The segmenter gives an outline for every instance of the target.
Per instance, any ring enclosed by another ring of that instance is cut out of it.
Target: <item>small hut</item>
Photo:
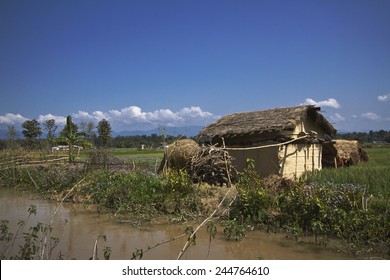
[[[307,171],[322,169],[322,144],[337,132],[320,112],[320,108],[309,105],[295,107],[279,108],[261,111],[238,113],[225,116],[201,131],[199,136],[202,141],[220,145],[226,148],[234,159],[233,164],[239,172],[245,168],[247,158],[253,159],[258,173],[264,177],[273,174],[289,178],[297,178]]]

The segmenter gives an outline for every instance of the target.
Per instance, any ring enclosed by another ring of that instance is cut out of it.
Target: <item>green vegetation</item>
[[[367,152],[369,153],[369,161],[355,166],[351,166],[348,168],[341,168],[337,169],[329,168],[306,174],[306,181],[325,185],[334,184],[332,185],[348,184],[352,184],[363,187],[366,193],[384,198],[390,197],[390,148],[367,148]]]
[[[24,220],[18,221],[18,228],[15,233],[9,232],[8,221],[6,220],[0,220],[0,259],[13,259],[26,260],[41,259],[39,260],[47,259],[51,259],[52,250],[59,244],[59,238],[51,236],[52,228],[51,224],[44,224],[39,222],[25,230],[26,225],[31,216],[35,216],[37,212],[36,206],[31,205],[28,210],[28,217]],[[16,254],[11,254],[14,246],[17,239],[22,239],[23,241],[21,245],[19,245],[19,252]],[[58,259],[63,258],[59,254]]]
[[[144,150],[132,148],[111,148],[107,151],[112,155],[123,159],[127,159],[137,157],[142,157],[161,158],[162,160],[164,151],[162,148],[146,149]]]
[[[198,214],[201,210],[200,196],[198,190],[192,186],[187,174],[179,171],[171,171],[163,178],[147,175],[140,173],[128,173],[130,174],[107,172],[99,172],[99,174],[93,174],[91,178],[87,178],[87,184],[76,193],[76,196],[83,197],[88,197],[88,202],[93,203],[101,207],[111,209],[117,214],[129,215],[143,219],[147,219],[157,214],[173,214],[177,215]]]
[[[105,119],[100,120],[97,127],[98,132],[98,136],[99,144],[104,147],[107,147],[111,137],[111,128],[110,123]]]
[[[241,221],[240,223],[236,222],[236,228],[241,224],[254,225],[267,230],[283,230],[290,236],[297,239],[306,235],[315,235],[315,241],[320,244],[334,243],[342,250],[360,257],[373,256],[383,258],[390,258],[390,223],[389,182],[390,166],[385,154],[389,155],[390,149],[384,149],[380,151],[374,149],[369,151],[372,161],[366,164],[349,168],[329,169],[308,174],[302,181],[282,186],[273,186],[265,185],[254,170],[253,162],[249,160],[247,169],[240,176],[237,185],[238,196],[230,211],[229,220]]]
[[[85,160],[73,164],[49,165],[4,164],[0,171],[0,187],[12,187],[30,190],[40,193],[46,197],[61,200],[72,189],[72,195],[68,197],[71,201],[97,205],[100,210],[108,209],[117,214],[130,215],[142,219],[147,219],[157,214],[168,214],[184,216],[189,215],[197,215],[203,210],[200,200],[202,195],[198,188],[191,183],[187,172],[171,170],[163,176],[158,176],[151,172],[151,166],[142,165],[143,161],[128,163],[110,155],[106,150],[90,150],[90,152]],[[11,155],[2,156],[12,160]],[[81,180],[83,183],[74,188]],[[157,164],[154,157],[152,164]],[[37,159],[39,154],[34,154]],[[135,171],[133,169],[135,165],[137,167]],[[109,169],[111,163],[113,167]],[[140,166],[146,169],[138,168]],[[31,153],[27,153],[32,157]]]
[[[75,126],[71,119],[71,116],[67,116],[67,123],[60,137],[56,139],[56,142],[61,143],[59,144],[64,143],[68,145],[69,153],[69,162],[73,162],[75,159],[75,155],[74,157],[73,150],[74,146],[79,145],[85,147],[92,147],[92,143],[91,143],[86,139],[85,138],[86,134],[82,132],[77,132],[77,125],[75,128]]]
[[[304,236],[312,236],[318,244],[333,244],[342,250],[362,258],[371,257],[390,258],[389,184],[390,180],[390,148],[368,148],[369,162],[346,168],[330,169],[309,173],[299,182],[284,180],[267,184],[254,170],[253,161],[249,160],[246,170],[239,174],[236,186],[237,194],[235,199],[222,205],[227,211],[207,223],[220,221],[226,238],[230,240],[242,240],[249,228],[258,228],[270,231],[282,231],[292,238],[299,239]],[[215,190],[210,187],[203,188],[191,182],[186,172],[171,170],[161,176],[142,168],[133,169],[133,165],[140,166],[137,160],[143,158],[161,159],[163,150],[112,149],[102,150],[96,149],[86,153],[83,161],[65,164],[36,165],[16,164],[10,152],[3,152],[2,158],[7,159],[0,169],[0,187],[13,187],[33,190],[51,198],[96,205],[100,211],[110,211],[118,218],[124,219],[149,220],[157,215],[166,217],[171,221],[183,221],[209,215],[215,208],[205,203],[212,198],[220,200],[221,192],[217,196]],[[12,238],[7,231],[7,222],[2,222],[1,227],[3,240]],[[26,157],[42,158],[42,153],[26,152]],[[215,224],[210,231],[210,236],[215,236],[216,229]],[[118,164],[119,168],[108,168],[108,164]],[[222,187],[216,189],[226,192]]]

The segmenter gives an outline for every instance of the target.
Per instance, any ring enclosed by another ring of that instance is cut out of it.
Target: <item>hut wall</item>
[[[316,124],[313,120],[309,118],[305,118],[299,123],[297,125],[294,131],[295,136],[297,136],[300,132],[304,132],[309,133],[310,131],[314,131],[317,133],[317,137],[321,139],[323,139],[325,136],[325,131]]]
[[[322,146],[319,144],[304,144],[306,143],[294,144],[295,143],[279,147],[281,148],[279,149],[280,171],[280,175],[284,177],[291,178],[298,178],[306,171],[320,170],[322,167],[321,163],[322,155]]]
[[[237,171],[242,172],[246,166],[247,159],[249,158],[254,160],[255,168],[258,173],[263,177],[273,174],[279,174],[279,169],[280,169],[278,156],[278,152],[279,148],[277,147],[269,147],[267,148],[251,150],[237,151],[233,150],[228,153],[234,158],[232,162],[235,167],[236,167]]]

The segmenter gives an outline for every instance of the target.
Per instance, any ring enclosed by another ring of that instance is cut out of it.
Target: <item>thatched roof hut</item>
[[[201,137],[211,137],[214,141],[222,137],[225,139],[247,136],[261,140],[270,140],[270,136],[273,134],[280,137],[279,132],[286,131],[293,132],[304,121],[308,119],[310,120],[313,131],[320,132],[319,127],[324,137],[324,133],[334,137],[336,131],[323,115],[319,113],[320,108],[310,105],[301,106],[284,108],[277,108],[261,111],[237,113],[224,116],[216,122],[202,130],[199,135]]]
[[[336,130],[320,112],[320,108],[310,105],[283,108],[277,108],[261,111],[238,113],[225,116],[201,131],[199,137],[205,142],[225,144],[226,148],[235,160],[234,163],[238,171],[242,171],[245,167],[247,158],[254,159],[257,171],[263,176],[274,174],[287,177],[298,177],[306,171],[321,169],[322,143],[335,135]]]

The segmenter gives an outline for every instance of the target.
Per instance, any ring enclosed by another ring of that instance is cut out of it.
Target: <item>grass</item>
[[[326,168],[320,171],[308,173],[306,178],[311,182],[314,182],[324,184],[352,184],[361,186],[366,188],[367,192],[374,195],[386,198],[390,197],[390,148],[365,148],[369,156],[369,161],[358,165],[345,168],[340,168],[336,169],[332,168]]]
[[[122,158],[137,157],[155,157],[162,158],[164,153],[163,149],[150,149],[142,150],[131,148],[112,148],[107,151],[112,155],[115,156]]]
[[[134,148],[110,148],[106,151],[111,155],[117,157],[124,160],[135,158],[161,158],[162,160],[164,152],[163,149],[148,149],[142,150]],[[81,157],[86,156],[87,152],[88,151],[83,151]]]

